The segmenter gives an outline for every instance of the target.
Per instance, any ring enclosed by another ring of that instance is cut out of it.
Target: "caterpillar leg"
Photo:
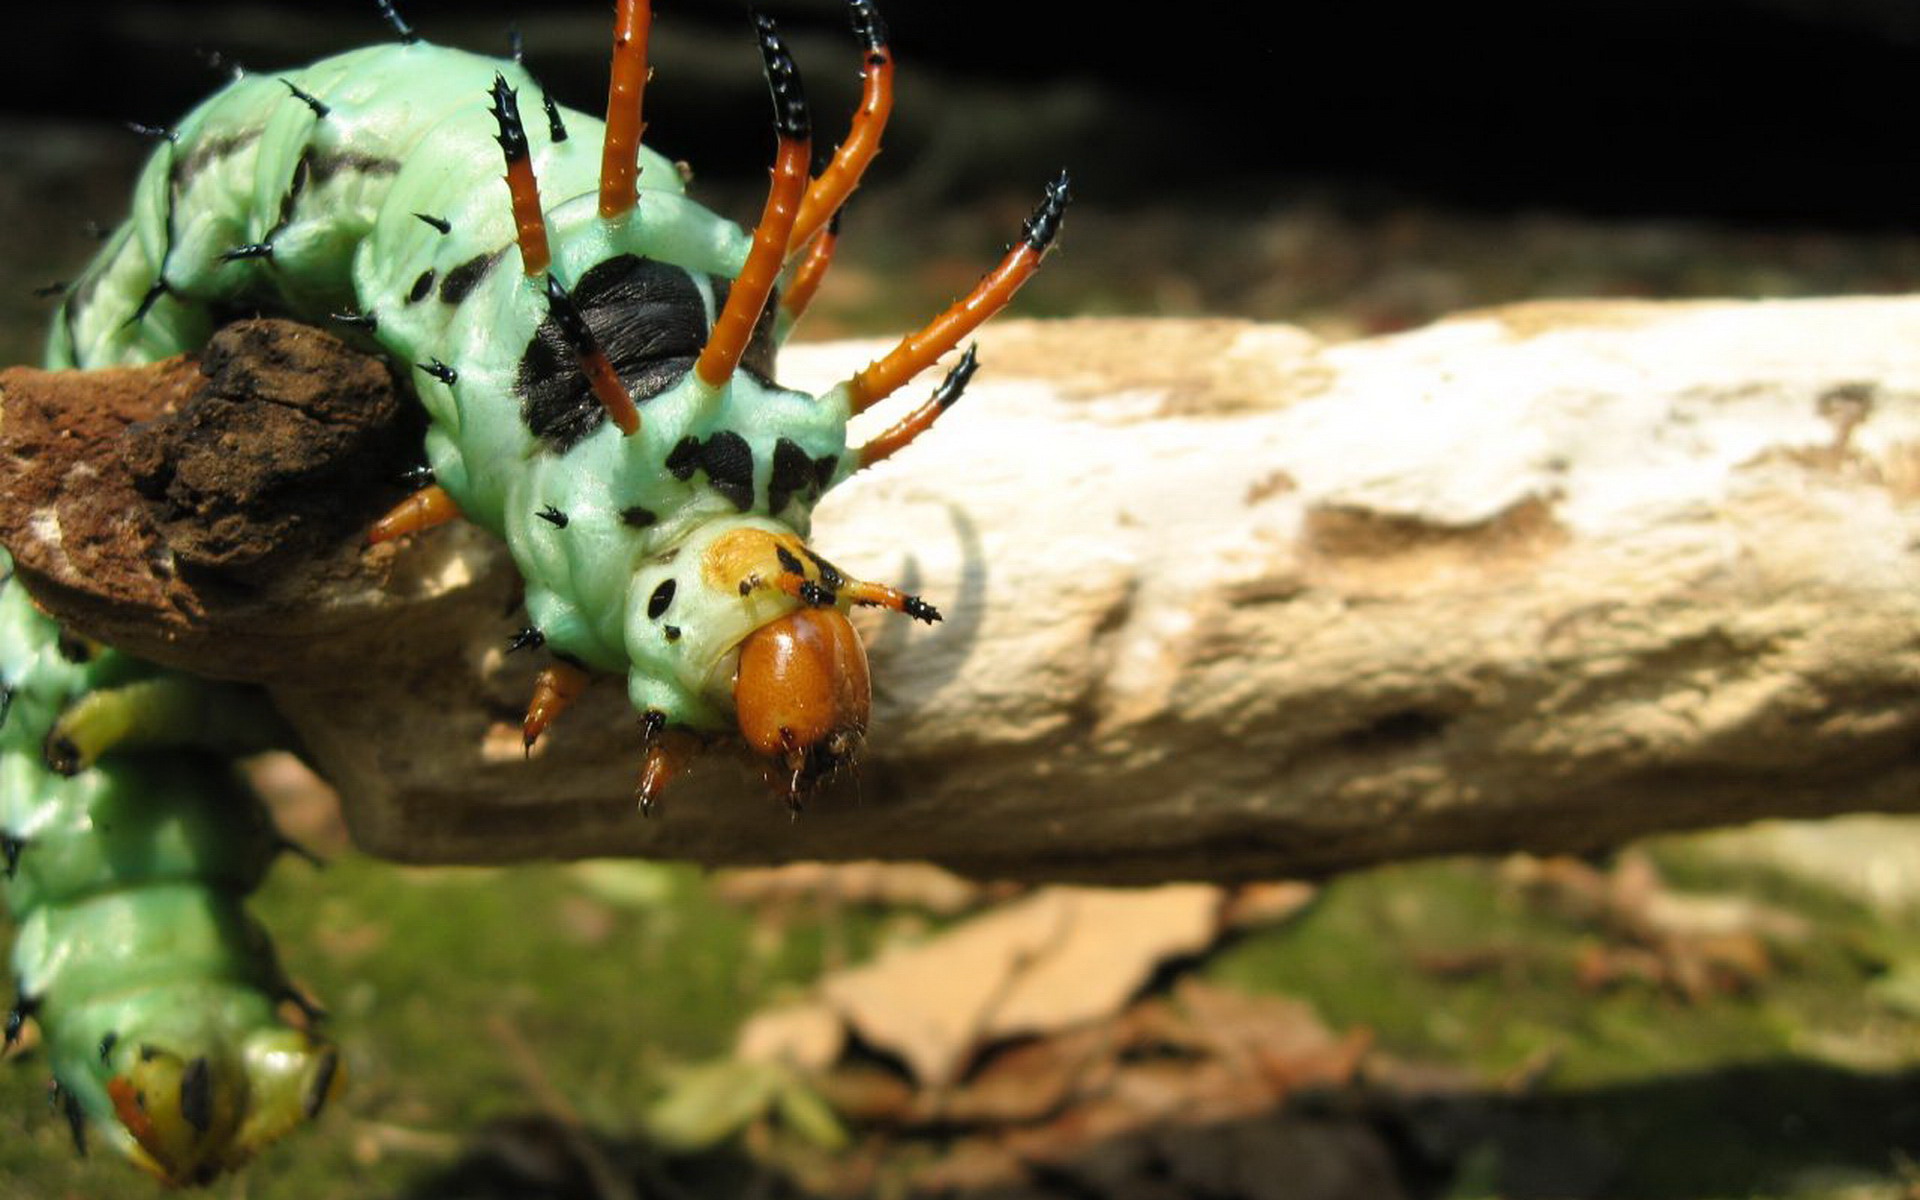
[[[584,692],[590,678],[585,670],[564,662],[557,662],[542,671],[536,679],[534,693],[523,722],[523,744],[528,753],[552,722]]]
[[[367,536],[368,545],[379,544],[408,534],[422,531],[460,518],[461,514],[450,494],[437,484],[425,487],[407,497],[373,524]]]
[[[660,729],[650,733],[635,788],[635,798],[643,814],[649,814],[674,778],[681,774],[705,748],[705,742],[692,732],[676,729]]]
[[[46,736],[43,752],[48,767],[63,775],[74,775],[113,750],[192,745],[238,755],[288,745],[290,735],[283,722],[254,690],[190,677],[167,675],[89,692],[63,711]]]

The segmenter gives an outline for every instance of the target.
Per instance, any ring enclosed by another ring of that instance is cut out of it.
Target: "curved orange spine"
[[[796,269],[781,299],[781,307],[789,322],[797,321],[809,305],[825,277],[837,244],[838,212],[810,246],[806,255]]]
[[[845,141],[838,148],[832,160],[809,187],[793,231],[791,249],[798,250],[831,219],[857,187],[865,170],[879,153],[881,137],[892,109],[894,67],[884,25],[870,0],[855,0],[853,11],[854,26],[866,49],[862,69],[862,94]]]
[[[1070,194],[1068,177],[1064,171],[1047,187],[1044,199],[1026,223],[1021,236],[998,265],[968,295],[934,318],[927,326],[903,339],[889,354],[869,364],[848,381],[850,411],[856,415],[894,391],[955,347],[961,340],[1006,305],[1021,286],[1033,275],[1056,235]]]
[[[810,128],[796,65],[770,19],[756,13],[755,20],[766,65],[766,74],[775,101],[778,148],[767,202],[740,275],[733,282],[725,304],[693,369],[698,379],[708,388],[718,388],[731,376],[750,339],[783,266],[798,208],[807,185],[810,157]]]
[[[598,212],[603,219],[617,218],[632,210],[637,202],[638,153],[644,129],[641,106],[648,75],[648,42],[651,20],[650,4],[645,0],[617,0],[613,49],[603,147]]]

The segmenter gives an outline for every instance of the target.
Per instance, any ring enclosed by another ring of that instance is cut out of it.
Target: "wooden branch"
[[[793,823],[743,767],[710,762],[644,821],[628,805],[639,735],[620,680],[600,680],[525,762],[516,729],[538,660],[503,652],[518,582],[490,537],[455,527],[366,553],[346,534],[245,593],[180,570],[164,605],[79,573],[57,489],[18,502],[20,376],[0,377],[3,534],[33,586],[63,617],[154,657],[267,683],[343,796],[356,838],[374,853],[426,862],[636,853],[722,863],[858,857],[930,858],[976,874],[1122,881],[1298,875],[1426,854],[1592,848],[1661,829],[1920,804],[1920,301],[1849,299],[1766,304],[1536,304],[1467,315],[1406,335],[1327,346],[1294,329],[1232,322],[1096,321],[1003,325],[982,340],[980,380],[933,435],[832,495],[815,522],[821,551],[852,570],[927,594],[948,616],[931,631],[888,619],[867,627],[879,697],[866,766]],[[782,374],[799,387],[842,378],[876,347],[843,344],[790,350]],[[364,524],[392,495],[352,497]],[[110,454],[94,446],[74,460],[102,470]]]

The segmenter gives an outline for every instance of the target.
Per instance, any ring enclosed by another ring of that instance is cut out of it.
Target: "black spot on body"
[[[805,573],[804,567],[800,560],[783,546],[775,546],[776,558],[783,570],[790,574],[803,577]]]
[[[773,514],[778,515],[795,496],[810,489],[816,489],[813,462],[799,444],[791,439],[783,437],[776,441],[768,489],[768,511]]]
[[[815,566],[825,587],[836,589],[842,587],[846,581],[844,574],[832,563],[803,546],[803,551]]]
[[[700,294],[689,274],[680,268],[632,255],[621,255],[595,265],[572,288],[569,296],[621,381],[638,405],[672,387],[691,369],[707,338],[707,322]],[[541,324],[523,354],[515,387],[526,427],[554,451],[563,453],[599,428],[606,415],[557,319],[550,314]]]
[[[677,626],[669,624],[663,627],[663,632],[667,641],[672,642],[679,640],[682,635],[682,630]]]
[[[631,528],[640,529],[648,528],[657,522],[658,518],[657,514],[643,506],[637,505],[631,505],[621,511],[621,518],[624,524]]]
[[[525,649],[536,649],[544,645],[546,639],[543,631],[536,627],[528,626],[517,631],[508,641],[507,652],[511,653]]]
[[[92,644],[62,628],[58,634],[56,640],[56,651],[64,661],[77,665],[83,665],[91,661],[95,656],[95,650]]]
[[[437,274],[432,268],[428,268],[417,277],[407,294],[406,303],[411,304],[417,303],[425,299],[432,292]]]
[[[710,435],[702,449],[701,464],[713,488],[743,512],[753,506],[754,490],[753,482],[754,462],[751,448],[742,436],[735,432],[723,430]]]
[[[110,1062],[111,1054],[119,1039],[118,1032],[109,1031],[101,1038],[97,1049],[100,1062],[106,1064]]]
[[[441,281],[438,298],[443,303],[454,305],[461,304],[498,261],[504,256],[505,246],[490,253],[479,255],[449,270]]]
[[[569,525],[569,518],[567,514],[551,505],[547,505],[535,515],[557,528],[564,529]]]
[[[698,467],[702,445],[700,439],[689,436],[681,439],[669,453],[664,462],[665,468],[678,480],[687,481]]]
[[[4,877],[10,881],[16,875],[21,856],[27,846],[27,842],[20,837],[10,834],[0,834],[0,860],[4,861]]]
[[[650,619],[657,620],[666,613],[675,595],[677,587],[675,580],[670,578],[657,585],[650,597],[646,613]]]

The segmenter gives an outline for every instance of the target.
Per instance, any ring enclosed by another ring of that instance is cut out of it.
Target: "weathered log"
[[[1227,321],[1006,323],[983,338],[981,379],[932,436],[835,493],[818,513],[817,544],[849,569],[925,592],[948,618],[930,631],[893,618],[866,624],[879,696],[866,764],[792,823],[744,768],[715,760],[675,789],[662,816],[641,820],[628,801],[639,736],[620,681],[600,680],[525,762],[516,727],[537,661],[504,652],[518,583],[498,544],[473,529],[449,528],[368,552],[350,530],[248,585],[188,567],[137,510],[84,528],[143,550],[111,557],[125,578],[78,569],[72,504],[123,504],[100,480],[126,459],[105,441],[60,450],[31,428],[22,388],[91,385],[0,376],[0,531],[32,586],[61,617],[149,657],[268,685],[342,795],[355,837],[373,853],[426,862],[636,853],[722,863],[853,857],[927,857],[975,874],[1124,881],[1298,875],[1441,852],[1588,849],[1658,830],[1851,810],[1920,810],[1920,301],[1848,299],[1783,303],[1549,303],[1469,314],[1406,335],[1328,346],[1295,329]],[[844,376],[876,347],[841,343],[790,350],[783,375],[800,387]],[[363,525],[391,496],[363,486],[333,508]]]

